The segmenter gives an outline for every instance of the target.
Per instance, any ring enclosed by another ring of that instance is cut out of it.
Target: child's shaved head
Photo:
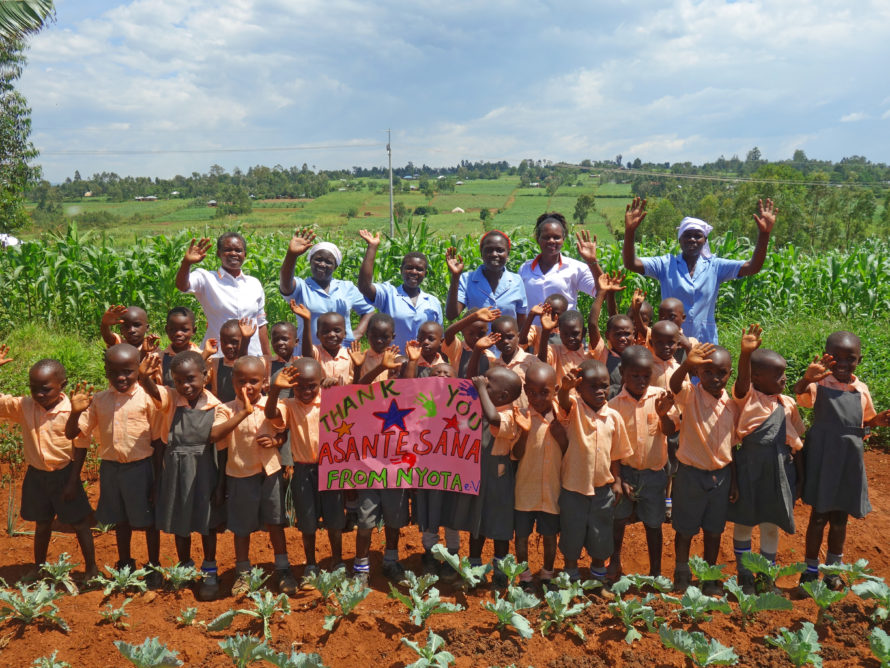
[[[244,371],[251,371],[265,373],[265,364],[260,358],[253,356],[244,356],[236,360],[233,366],[233,372]]]
[[[206,367],[204,359],[202,355],[195,351],[187,350],[176,354],[172,359],[170,363],[170,374],[178,373],[182,369],[190,365],[194,365],[202,373],[206,372]]]
[[[651,331],[652,335],[657,335],[669,337],[675,337],[680,335],[680,329],[672,320],[659,320],[652,325]]]
[[[135,363],[138,367],[140,360],[140,354],[138,349],[127,343],[121,343],[106,348],[104,355],[104,361],[106,365],[114,364]]]
[[[44,375],[45,374],[53,377],[60,381],[67,381],[67,373],[65,368],[59,360],[50,358],[44,358],[35,363],[29,370],[29,375],[38,374]]]
[[[771,349],[759,348],[752,352],[750,359],[752,370],[785,368],[787,364],[786,360],[779,354]]]
[[[227,334],[235,334],[240,335],[240,327],[238,319],[229,319],[222,324],[220,328],[220,335]]]
[[[842,330],[834,332],[827,337],[825,346],[825,350],[828,351],[833,348],[844,348],[861,349],[861,340],[857,335],[851,332]]]
[[[637,345],[627,346],[621,354],[621,368],[645,366],[651,366],[654,360],[651,352],[646,347]]]

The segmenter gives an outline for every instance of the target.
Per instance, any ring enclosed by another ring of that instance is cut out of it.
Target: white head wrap
[[[696,230],[701,232],[706,238],[704,245],[701,252],[702,257],[708,258],[712,255],[707,237],[714,228],[703,220],[691,217],[684,217],[677,229],[678,241],[687,230]]]
[[[341,265],[342,259],[342,254],[339,248],[334,244],[330,242],[318,242],[308,251],[308,259],[310,262],[314,254],[320,251],[327,251],[332,255],[337,266]]]

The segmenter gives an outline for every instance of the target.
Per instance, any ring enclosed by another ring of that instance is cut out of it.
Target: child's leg
[[[493,540],[494,552],[494,559],[501,559],[506,556],[509,552],[509,540]]]
[[[609,560],[609,565],[607,573],[607,578],[617,580],[620,576],[622,572],[621,563],[621,551],[625,532],[627,525],[627,520],[622,518],[616,518],[613,522],[613,533],[614,547],[613,552]]]
[[[772,563],[775,563],[778,550],[779,536],[779,527],[771,523],[762,523],[759,525],[760,531],[760,554]]]
[[[332,559],[332,564],[336,565],[342,562],[342,530],[338,529],[329,529],[328,534],[331,547]]]
[[[149,564],[157,566],[160,565],[160,530],[153,528],[149,528],[145,530],[148,559]]]
[[[733,530],[733,546],[737,567],[737,571],[740,580],[745,581],[753,578],[753,574],[743,566],[743,556],[751,552],[753,527],[736,523]],[[763,532],[761,529],[761,545],[763,542]]]
[[[828,522],[829,517],[829,513],[817,513],[814,508],[811,512],[809,523],[807,529],[805,543],[805,558],[807,566],[807,571],[806,575],[818,576],[819,554],[824,534],[825,527]]]
[[[206,535],[202,535],[201,538],[205,564],[212,563],[214,568],[216,563],[217,533],[212,528]]]
[[[709,564],[716,565],[719,554],[722,533],[703,532],[703,539],[704,545],[703,554],[705,561]]]
[[[98,570],[95,558],[95,549],[89,521],[85,520],[77,524],[73,525],[75,530],[75,534],[84,559],[85,571],[87,578],[97,574]]]
[[[118,556],[118,565],[133,565],[133,561],[131,555],[131,551],[132,529],[128,523],[123,522],[115,525],[115,533]]]
[[[52,520],[47,521],[36,522],[35,528],[33,548],[35,566],[39,569],[47,560],[48,548],[51,537],[52,529]]]
[[[663,540],[663,531],[660,525],[654,528],[650,527],[645,528],[648,555],[650,564],[649,575],[655,577],[661,575]]]
[[[272,545],[275,564],[275,568],[281,570],[290,568],[290,564],[288,556],[285,534],[283,525],[267,525],[267,529],[271,545]]]
[[[515,540],[515,549],[517,562],[528,562],[529,560],[528,547],[529,535],[521,536],[517,533]]]
[[[236,570],[239,574],[244,573],[250,570],[251,566],[249,555],[251,537],[250,533],[245,535],[234,535],[234,547],[236,562]]]
[[[691,571],[688,563],[693,536],[689,535],[685,535],[678,532],[675,535],[675,564],[674,579],[675,583],[674,588],[677,591],[684,591],[689,586],[691,579]]]
[[[471,564],[476,565],[481,564],[481,559],[482,553],[486,540],[485,536],[476,536],[470,535],[469,558]]]
[[[830,564],[841,563],[845,541],[848,518],[848,514],[843,511],[833,511],[828,514],[829,527],[826,563]]]
[[[370,547],[371,543],[372,529],[357,528],[356,537],[355,559],[357,567],[361,559],[365,561],[369,558]]]
[[[548,536],[543,536],[544,555],[543,558],[543,570],[552,573],[555,561],[557,546],[557,535],[550,535]]]
[[[305,531],[302,534],[302,539],[306,560],[307,566],[316,566],[316,531],[309,532]]]
[[[178,562],[181,564],[188,564],[192,563],[191,550],[191,535],[183,536],[175,535],[174,539]]]

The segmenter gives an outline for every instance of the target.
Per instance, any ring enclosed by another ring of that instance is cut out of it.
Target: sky
[[[451,166],[463,159],[518,162],[525,158],[573,162],[588,158],[699,163],[745,153],[756,145],[769,160],[787,159],[799,148],[810,157],[835,161],[854,154],[890,163],[890,93],[885,72],[890,59],[890,4],[884,0],[757,0],[733,2],[717,0],[443,1],[405,2],[338,0],[139,0],[131,2],[56,0],[57,21],[31,40],[28,65],[19,85],[32,107],[32,136],[45,177],[56,183],[75,172],[168,177],[206,171],[215,163],[225,168],[305,164],[325,169],[386,165],[386,128],[392,128],[393,165]]]

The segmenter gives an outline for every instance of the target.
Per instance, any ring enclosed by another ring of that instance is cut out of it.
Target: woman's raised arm
[[[642,261],[636,257],[635,246],[635,234],[636,230],[646,216],[646,200],[637,197],[626,207],[625,220],[625,228],[624,241],[622,249],[622,253],[624,265],[627,270],[640,274],[644,274],[644,267]]]

